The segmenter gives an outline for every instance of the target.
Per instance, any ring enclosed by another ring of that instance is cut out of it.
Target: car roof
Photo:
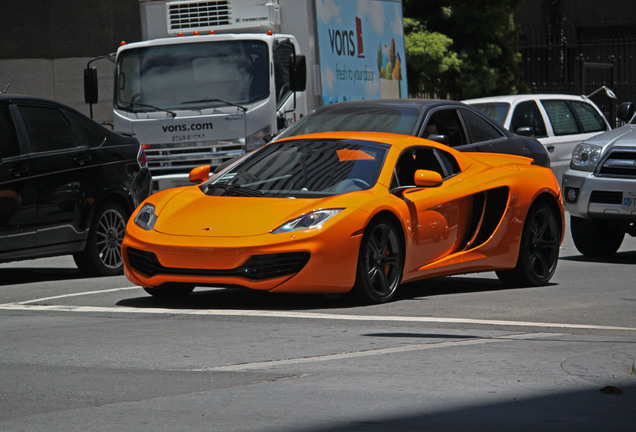
[[[0,101],[16,102],[21,101],[32,101],[49,103],[64,106],[67,106],[59,102],[49,99],[41,97],[20,94],[8,93],[0,93]]]
[[[463,102],[440,99],[428,99],[407,98],[403,99],[368,99],[348,101],[339,102],[334,104],[325,105],[315,110],[318,111],[343,108],[352,109],[368,107],[386,106],[397,107],[414,107],[419,109],[438,106],[447,106],[451,105],[460,106],[466,106]]]
[[[481,103],[504,102],[512,103],[529,100],[552,99],[568,100],[589,101],[587,97],[579,95],[561,94],[519,94],[515,95],[503,95],[471,99],[463,100],[464,103],[468,104]]]

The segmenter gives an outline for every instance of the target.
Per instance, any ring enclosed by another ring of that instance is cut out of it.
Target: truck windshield
[[[121,109],[134,112],[199,108],[237,104],[245,104],[267,97],[269,93],[269,59],[267,43],[258,41],[218,41],[143,47],[122,51],[117,59],[115,105]]]

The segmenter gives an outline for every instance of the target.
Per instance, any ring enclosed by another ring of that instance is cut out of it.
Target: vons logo
[[[362,22],[360,18],[355,17],[356,27],[355,34],[353,30],[340,30],[328,29],[330,43],[332,52],[340,56],[356,56],[356,52],[358,58],[364,58],[364,52],[362,30]]]

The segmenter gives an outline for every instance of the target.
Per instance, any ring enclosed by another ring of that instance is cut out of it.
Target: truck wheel
[[[570,220],[571,232],[574,243],[579,252],[586,256],[593,257],[606,257],[611,256],[616,253],[623,241],[624,237],[624,231],[619,224],[610,220],[585,218],[571,216]]]
[[[539,201],[532,205],[524,224],[517,265],[514,269],[496,272],[499,279],[506,284],[517,287],[526,286],[538,286],[547,284],[555,272],[558,260],[561,236],[561,225],[555,212],[547,202]]]
[[[361,243],[358,260],[355,285],[352,291],[362,302],[381,303],[391,300],[401,281],[404,262],[404,254],[402,248],[401,234],[392,221],[387,218],[380,218],[371,222],[365,230]]]
[[[151,288],[147,287],[143,288],[146,292],[156,298],[164,300],[179,300],[184,298],[190,294],[193,290],[195,286],[187,284],[170,283]]]
[[[126,224],[130,213],[117,203],[113,202],[108,202],[97,208],[92,221],[85,250],[73,255],[75,263],[81,271],[90,274],[109,276],[123,274],[123,263],[121,253],[121,247],[125,232]]]

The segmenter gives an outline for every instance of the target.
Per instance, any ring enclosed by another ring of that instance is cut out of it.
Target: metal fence
[[[570,43],[552,44],[523,41],[521,46],[523,79],[533,93],[559,93],[588,95],[603,86],[610,88],[616,96],[616,100],[608,97],[606,92],[600,91],[590,97],[602,110],[612,125],[616,127],[616,103],[627,101],[636,101],[636,38],[630,37],[617,40],[608,40],[585,43]]]

